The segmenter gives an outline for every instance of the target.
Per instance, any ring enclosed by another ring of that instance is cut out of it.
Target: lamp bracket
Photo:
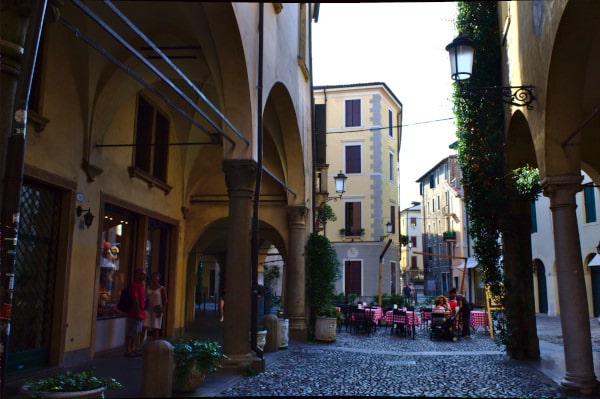
[[[532,104],[535,99],[532,89],[536,87],[532,85],[516,86],[502,86],[480,87],[466,87],[459,84],[460,89],[464,91],[479,92],[489,93],[501,96],[504,102],[516,106],[524,106],[529,110],[533,110],[534,108]]]

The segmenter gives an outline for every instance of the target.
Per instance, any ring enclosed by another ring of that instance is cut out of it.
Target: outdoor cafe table
[[[486,330],[488,327],[488,320],[487,313],[484,311],[471,311],[470,314],[470,327],[475,330],[479,330],[479,327],[484,327]]]
[[[384,320],[389,324],[394,323],[392,322],[399,323],[406,323],[411,326],[419,326],[420,322],[419,315],[412,311],[406,311],[406,316],[398,315],[394,315],[392,310],[385,312]],[[408,319],[409,320],[405,320],[405,318]]]
[[[371,318],[374,324],[378,324],[378,323],[383,317],[383,313],[382,308],[378,307],[373,307],[375,308],[365,308],[366,313],[371,315]]]
[[[364,308],[365,312],[371,319],[373,323],[374,324],[378,324],[379,320],[383,319],[383,312],[381,308],[379,307],[375,307],[377,308]]]

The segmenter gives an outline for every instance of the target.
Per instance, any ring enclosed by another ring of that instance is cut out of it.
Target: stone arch
[[[277,82],[272,87],[267,98],[264,113],[265,135],[264,165],[281,178],[294,194],[285,191],[287,200],[289,205],[305,203],[305,199],[299,194],[304,192],[306,173],[305,156],[307,151],[303,150],[301,133],[297,114],[289,92],[283,83]]]
[[[182,56],[175,63],[185,75],[202,93],[236,128],[250,142],[253,134],[252,115],[252,106],[247,66],[239,26],[231,3],[210,3],[186,4],[184,8],[176,3],[152,3],[152,11],[166,16],[159,21],[155,18],[144,18],[145,12],[128,13],[132,15],[139,15],[139,20],[132,21],[158,46],[182,47],[180,50],[163,50],[167,56]],[[126,75],[107,60],[99,75],[98,83],[99,89],[92,102],[91,118],[94,122],[93,127],[95,140],[101,140],[117,110],[129,101],[134,112],[132,97],[144,87],[132,77]],[[122,62],[131,70],[171,100],[174,105],[188,113],[208,132],[215,133],[215,129],[167,84],[145,66],[131,53]],[[164,68],[164,61],[153,61],[153,65],[162,65],[159,69],[226,133],[227,137],[236,142],[235,151],[250,158],[250,146],[246,145],[179,75],[170,68]],[[225,138],[222,146],[186,146],[176,148],[186,177],[193,172],[194,160],[198,157],[214,159],[214,164],[224,157],[224,153],[232,154],[231,144]],[[168,105],[164,105],[164,109],[172,119],[177,129],[173,129],[174,142],[209,141],[208,136]],[[148,46],[131,32],[123,36],[136,48]],[[140,50],[144,56],[155,55],[151,49]],[[117,54],[116,45],[111,45],[110,49]]]
[[[210,276],[210,272],[214,270],[214,278],[218,278],[220,273],[224,273],[227,256],[227,248],[226,244],[227,238],[228,224],[232,222],[228,217],[221,217],[207,223],[201,227],[199,232],[196,236],[196,241],[189,246],[186,252],[188,258],[186,276],[187,285],[186,290],[185,321],[189,322],[194,319],[194,305],[197,305],[195,295],[197,291],[196,283],[199,263],[204,262],[208,265],[204,273],[204,280]],[[284,272],[281,278],[285,279],[285,265],[287,261],[288,254],[282,233],[275,227],[267,222],[261,221],[260,225],[259,260],[259,264],[265,261],[268,247],[273,246],[281,256]],[[207,287],[214,287],[212,294],[217,295],[214,290],[218,290],[218,281],[213,281],[212,285],[206,284],[201,291],[205,292]],[[285,298],[285,292],[281,295]],[[285,285],[281,286],[285,289]]]
[[[575,133],[585,119],[592,114],[594,110],[600,103],[600,80],[595,72],[600,68],[600,32],[597,28],[597,22],[600,17],[600,3],[593,3],[570,1],[564,10],[556,35],[548,71],[545,130],[543,144],[539,148],[540,173],[542,177],[572,173],[579,173],[582,161],[588,163],[596,170],[600,170],[600,161],[595,153],[600,143],[600,137],[597,133],[600,126],[600,118],[594,117],[579,133]]]
[[[538,164],[536,156],[535,147],[533,142],[532,135],[528,122],[523,113],[519,110],[513,114],[509,123],[506,135],[505,164],[508,171],[528,165],[536,168]]]

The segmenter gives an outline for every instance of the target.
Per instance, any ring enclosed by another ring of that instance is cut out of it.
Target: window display
[[[103,222],[103,227],[101,243],[101,255],[99,265],[100,270],[99,275],[98,305],[97,318],[100,319],[118,317],[122,317],[125,315],[116,309],[116,304],[119,298],[121,290],[126,287],[129,279],[129,262],[131,257],[129,255],[132,239],[131,235],[133,218],[124,211],[113,209],[107,206]]]

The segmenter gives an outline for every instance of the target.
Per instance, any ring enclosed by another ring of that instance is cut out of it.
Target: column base
[[[571,396],[572,395],[590,396],[594,394],[598,394],[600,390],[600,383],[593,374],[587,378],[567,374],[560,382],[560,385],[563,390]]]
[[[307,342],[308,338],[308,334],[306,325],[303,317],[289,317],[289,339],[294,341]]]
[[[254,374],[262,373],[265,369],[265,362],[264,358],[260,358],[253,352],[247,354],[231,355],[227,355],[229,359],[225,360],[222,364],[223,368],[233,370],[237,370],[246,371],[250,368]]]

